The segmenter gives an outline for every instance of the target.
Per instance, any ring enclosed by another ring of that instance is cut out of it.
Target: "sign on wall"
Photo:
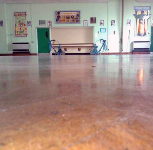
[[[39,20],[39,26],[46,26],[46,20]]]
[[[106,33],[106,28],[100,28],[100,33]]]
[[[63,24],[67,24],[72,23],[76,24],[80,23],[80,11],[56,11],[55,13],[56,23]]]
[[[15,37],[27,37],[27,31],[26,16],[26,12],[16,12],[14,13],[15,19]]]

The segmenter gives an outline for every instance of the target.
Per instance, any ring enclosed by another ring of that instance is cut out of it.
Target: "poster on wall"
[[[127,21],[127,26],[131,26],[131,20],[129,18]]]
[[[100,26],[104,26],[104,20],[100,20]]]
[[[0,20],[0,27],[3,27],[3,20]]]
[[[152,16],[149,14],[150,12],[151,7],[150,6],[146,7],[148,6],[135,6],[134,9],[135,9],[135,13],[134,16],[136,20],[136,27],[135,25],[136,36],[147,36],[148,34],[148,19]]]
[[[90,19],[90,23],[96,23],[96,17],[91,17]]]
[[[55,15],[56,21],[55,19],[56,23],[61,24],[79,24],[80,22],[80,11],[55,11]]]
[[[115,26],[115,20],[111,20],[111,26]]]
[[[83,26],[88,26],[88,21],[86,20],[83,21]]]
[[[48,27],[52,27],[52,21],[50,20],[46,23],[48,23]]]
[[[15,19],[15,37],[27,37],[27,31],[26,16],[26,12],[16,12],[14,13]]]
[[[27,21],[27,26],[32,26],[32,25],[31,21]]]

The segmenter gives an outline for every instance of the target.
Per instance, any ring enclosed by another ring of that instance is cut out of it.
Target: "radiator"
[[[14,53],[29,53],[30,51],[30,44],[28,43],[12,43],[13,54]]]
[[[150,52],[150,43],[151,45],[150,41],[134,41],[133,44],[133,52]]]

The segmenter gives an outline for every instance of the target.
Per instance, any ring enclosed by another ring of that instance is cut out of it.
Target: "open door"
[[[38,28],[37,31],[38,45],[38,53],[50,53],[49,47],[49,43],[48,43],[50,39],[49,28]]]

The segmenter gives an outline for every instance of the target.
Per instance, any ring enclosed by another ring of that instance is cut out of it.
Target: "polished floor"
[[[131,55],[95,56],[59,56],[41,55],[39,56],[18,56],[0,57],[0,150],[153,150],[153,55]]]

